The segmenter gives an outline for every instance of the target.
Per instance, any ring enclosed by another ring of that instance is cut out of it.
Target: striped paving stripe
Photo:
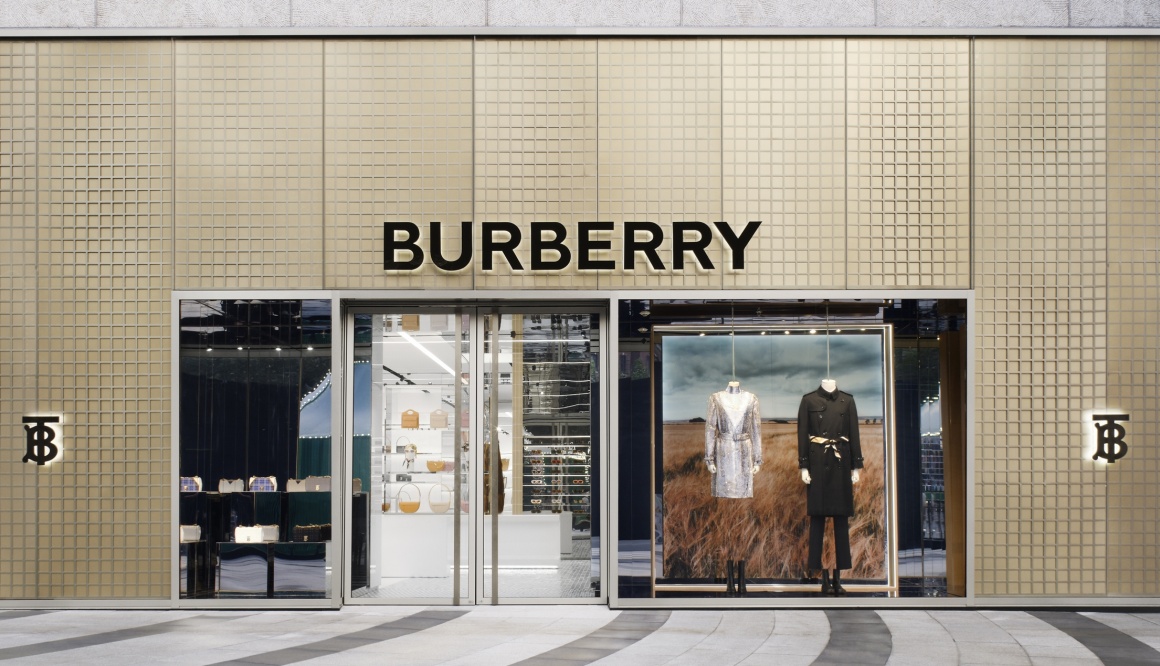
[[[359,631],[293,647],[257,654],[242,659],[219,662],[213,666],[233,665],[237,666],[252,665],[279,666],[331,655],[337,653],[386,641],[418,632],[444,623],[465,615],[467,611],[438,610],[440,611],[424,611]]]
[[[208,618],[196,616],[183,619],[70,638],[0,649],[0,660],[17,659],[70,650],[74,650],[171,632],[186,628],[202,629],[204,624],[214,622]]]
[[[1074,612],[1050,611],[1029,611],[1029,614],[1045,622],[1066,633],[1081,643],[1105,663],[1127,666],[1147,664],[1160,664],[1160,653],[1145,643],[1119,630],[1098,621]]]
[[[820,666],[845,666],[849,664],[884,665],[892,654],[892,636],[886,624],[874,611],[846,610],[825,610],[830,626],[830,638],[824,650],[813,663]]]
[[[10,611],[0,611],[0,621],[4,620],[17,619],[49,613],[56,611],[38,610],[14,610]]]
[[[657,631],[670,617],[670,611],[622,611],[618,616],[603,627],[579,639],[519,662],[512,666],[579,666],[588,664],[613,654],[639,641]]]

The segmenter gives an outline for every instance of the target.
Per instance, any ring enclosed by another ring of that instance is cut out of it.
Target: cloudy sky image
[[[816,389],[826,374],[826,336],[822,334],[764,335],[739,333],[736,337],[736,377],[743,388],[756,394],[761,402],[762,419],[795,419],[802,395]],[[683,421],[704,416],[709,394],[724,389],[732,377],[732,354],[729,334],[716,335],[667,335],[663,337],[661,354],[663,417],[665,421]],[[830,334],[830,377],[837,380],[839,389],[855,396],[859,418],[877,418],[883,416],[883,350],[881,332]]]

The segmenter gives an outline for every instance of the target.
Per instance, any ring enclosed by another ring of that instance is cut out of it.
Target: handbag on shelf
[[[429,424],[432,429],[447,429],[449,420],[447,412],[441,409],[435,409],[429,416]]]
[[[304,481],[304,483],[308,492],[331,492],[331,476],[312,476],[307,477]]]
[[[267,476],[263,477],[255,476],[250,476],[248,485],[251,492],[273,492],[277,491],[277,480],[275,476]]]
[[[323,542],[331,540],[331,524],[325,524],[319,525],[315,524],[307,525],[296,525],[291,529],[291,542]]]
[[[401,330],[409,332],[420,331],[420,316],[416,314],[410,315],[401,315]]]
[[[394,451],[396,453],[406,453],[408,450],[417,451],[417,447],[408,436],[403,435],[396,439]],[[401,444],[402,440],[407,440],[407,444]]]
[[[201,539],[201,529],[200,525],[183,525],[185,524],[179,526],[180,530],[180,542],[185,543],[200,541]]]
[[[407,483],[400,488],[397,494],[396,499],[399,509],[403,513],[413,514],[419,510],[421,502],[421,493],[418,487],[412,483]],[[408,491],[407,488],[413,488],[415,492]]]
[[[190,476],[186,477],[180,477],[180,492],[200,492],[202,489],[202,480],[200,476]]]
[[[418,429],[420,426],[419,412],[413,409],[407,409],[402,412],[401,417],[401,427],[404,429]]]
[[[362,493],[362,478],[354,478],[352,482],[352,494],[357,495]]]
[[[452,491],[444,483],[431,487],[428,494],[428,502],[432,513],[439,514],[443,514],[447,512],[451,505],[453,497]]]
[[[241,479],[220,479],[218,485],[218,492],[223,494],[235,492],[245,492],[245,482]]]
[[[239,526],[235,528],[234,539],[235,543],[257,543],[274,542],[278,541],[279,535],[279,525],[254,525],[252,526]]]
[[[445,468],[445,461],[441,459],[434,459],[432,460],[427,460],[426,465],[429,472],[435,473],[443,471]]]
[[[306,492],[306,484],[305,480],[289,479],[288,478],[286,486],[286,492],[291,493],[302,492]]]

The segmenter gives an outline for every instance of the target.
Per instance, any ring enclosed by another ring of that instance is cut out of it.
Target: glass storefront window
[[[213,299],[180,301],[179,524],[179,591],[182,599],[275,598],[329,598],[333,589],[330,574],[332,515],[331,468],[331,347],[332,329],[330,300]]]
[[[760,597],[815,596],[823,592],[883,596],[944,596],[959,591],[965,556],[965,525],[954,517],[965,510],[963,438],[950,432],[945,449],[942,423],[953,416],[959,424],[966,408],[964,387],[939,381],[943,374],[961,379],[964,375],[966,304],[960,300],[867,300],[721,301],[692,299],[620,301],[619,386],[618,590],[620,598]],[[834,570],[841,574],[840,589],[831,585]],[[819,550],[810,542],[823,536]]]

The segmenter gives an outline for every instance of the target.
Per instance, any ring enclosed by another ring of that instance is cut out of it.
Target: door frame
[[[336,310],[342,313],[336,330],[341,341],[338,355],[342,364],[341,399],[334,401],[335,418],[341,422],[341,487],[351,483],[353,471],[353,372],[345,372],[354,360],[354,318],[356,314],[382,313],[428,309],[435,313],[467,314],[470,318],[469,401],[470,418],[469,437],[472,443],[483,442],[482,432],[484,401],[483,380],[486,360],[484,352],[484,315],[537,314],[585,314],[597,317],[600,335],[593,351],[597,356],[594,380],[599,383],[609,378],[611,343],[612,302],[607,298],[577,298],[577,293],[533,295],[513,300],[486,299],[477,293],[459,294],[433,299],[429,292],[353,293],[336,292]],[[600,508],[592,517],[600,523],[600,595],[589,597],[504,598],[501,593],[497,599],[484,596],[484,577],[490,570],[484,566],[486,546],[484,520],[492,518],[479,510],[472,511],[468,529],[468,555],[466,584],[470,587],[470,599],[354,597],[351,590],[352,572],[345,559],[349,558],[353,523],[353,503],[351,494],[343,492],[342,511],[341,578],[340,589],[335,591],[342,604],[361,605],[605,605],[609,603],[614,568],[610,561],[610,521],[613,513],[610,506],[610,462],[611,456],[610,415],[612,387],[603,386],[594,397],[592,407],[600,412],[593,426],[599,443],[598,465],[592,465],[591,474],[600,475],[599,500],[593,495],[591,502]],[[472,475],[469,500],[472,507],[483,507],[482,446],[470,446],[468,459]]]

